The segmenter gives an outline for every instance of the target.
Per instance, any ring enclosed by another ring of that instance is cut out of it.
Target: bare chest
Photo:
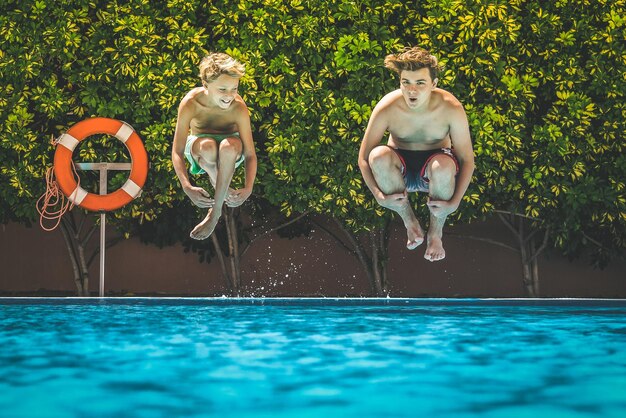
[[[389,125],[389,131],[393,140],[400,143],[406,143],[429,145],[437,145],[448,139],[449,133],[449,123],[439,114],[425,116],[405,115],[394,117]]]
[[[231,112],[224,112],[216,113],[210,112],[203,108],[199,108],[196,112],[191,120],[190,125],[192,133],[231,133],[237,131],[237,125],[234,116]]]

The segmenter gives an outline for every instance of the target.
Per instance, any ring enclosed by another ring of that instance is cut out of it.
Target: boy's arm
[[[257,171],[257,157],[253,140],[249,113],[247,107],[242,103],[241,109],[238,113],[237,118],[237,125],[240,138],[242,142],[242,152],[245,159],[244,165],[245,171],[245,187],[236,191],[234,196],[229,196],[229,206],[235,207],[240,205],[251,195]]]
[[[463,107],[460,104],[453,114],[454,116],[450,128],[450,135],[455,154],[460,166],[460,170],[456,181],[455,192],[450,200],[458,207],[470,183],[475,166],[474,161],[474,157],[468,121]]]
[[[191,185],[185,164],[184,152],[191,119],[190,103],[184,98],[179,107],[177,120],[172,149],[172,159],[173,167],[184,191],[196,206],[205,208],[211,206],[213,201],[208,193],[202,187],[196,187]]]
[[[400,193],[387,195],[381,191],[375,179],[369,164],[369,155],[374,148],[379,145],[388,127],[387,120],[381,108],[380,102],[373,110],[360,147],[358,159],[358,163],[364,180],[366,184],[379,204],[385,208],[393,209],[402,204],[407,197],[406,193]]]
[[[432,212],[439,212],[443,215],[447,215],[455,211],[459,206],[471,180],[474,169],[474,156],[467,117],[461,104],[460,103],[451,110],[452,118],[450,124],[450,136],[455,155],[459,163],[460,169],[456,181],[454,194],[447,202],[443,201],[429,201],[428,204],[431,208],[436,207],[441,208]]]
[[[387,124],[383,117],[378,104],[372,112],[359,151],[358,158],[358,162],[364,181],[376,199],[377,200],[384,199],[384,193],[380,190],[374,177],[369,162],[369,155],[374,148],[379,145],[387,128]]]
[[[245,159],[245,171],[246,175],[245,180],[245,187],[251,194],[253,187],[257,170],[257,159],[252,133],[249,113],[247,107],[244,106],[243,110],[239,116],[238,125],[240,137],[242,141],[243,149],[242,151]]]

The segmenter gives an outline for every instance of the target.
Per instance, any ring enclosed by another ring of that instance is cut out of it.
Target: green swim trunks
[[[204,174],[205,170],[202,169],[198,163],[193,157],[191,153],[192,147],[196,139],[205,137],[212,138],[219,144],[223,139],[231,137],[235,137],[239,138],[239,132],[233,132],[235,133],[226,134],[206,133],[195,135],[189,135],[187,138],[184,153],[185,156],[191,165],[189,170],[191,174]],[[244,162],[245,158],[242,153],[240,158],[236,161],[235,168],[236,168]]]

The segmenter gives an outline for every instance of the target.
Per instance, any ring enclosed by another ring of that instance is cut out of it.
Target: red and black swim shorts
[[[407,187],[407,191],[412,192],[418,191],[429,192],[429,181],[426,170],[429,163],[435,156],[442,155],[446,155],[454,160],[457,175],[459,171],[459,163],[451,148],[439,148],[431,150],[412,150],[398,149],[390,147],[396,152],[402,163],[402,174]]]

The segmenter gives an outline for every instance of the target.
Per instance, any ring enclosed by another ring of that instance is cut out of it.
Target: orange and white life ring
[[[139,136],[131,126],[124,122],[110,118],[96,117],[79,122],[71,127],[68,131],[60,136],[57,141],[57,146],[54,157],[54,172],[60,188],[70,201],[86,209],[94,211],[110,211],[120,208],[133,200],[140,194],[147,177],[148,169],[148,158],[147,153]],[[103,195],[99,195],[88,192],[79,186],[74,176],[72,165],[72,157],[73,151],[79,142],[94,134],[111,134],[124,143],[129,151],[131,159],[131,171],[128,179],[124,185],[116,191]]]

